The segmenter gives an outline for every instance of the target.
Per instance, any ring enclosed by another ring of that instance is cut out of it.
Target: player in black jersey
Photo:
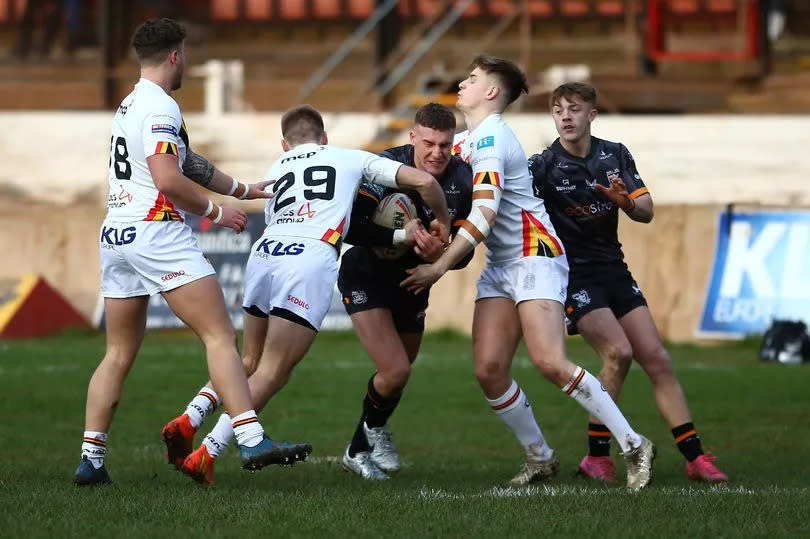
[[[400,460],[387,422],[399,402],[421,343],[429,291],[414,294],[398,285],[407,275],[405,270],[438,258],[444,250],[441,242],[424,230],[434,217],[416,192],[404,191],[415,203],[419,218],[407,223],[405,229],[396,231],[377,225],[371,220],[378,203],[385,197],[400,190],[363,183],[353,207],[347,243],[355,245],[342,256],[338,284],[345,307],[361,342],[378,370],[369,380],[361,417],[352,439],[343,456],[343,467],[368,479],[388,479],[386,473],[400,469]],[[386,150],[381,155],[428,172],[435,176],[444,190],[455,234],[459,221],[467,217],[471,207],[472,175],[470,167],[460,159],[450,156],[456,124],[455,116],[448,107],[432,103],[419,108],[408,144]],[[396,260],[379,259],[373,248],[391,246],[397,243],[412,245],[413,249]],[[472,256],[471,252],[456,268],[465,267]]]
[[[659,410],[670,426],[678,447],[687,460],[686,471],[690,479],[712,482],[726,482],[727,478],[713,463],[714,457],[703,454],[700,440],[693,425],[685,397],[641,291],[629,271],[617,235],[619,208],[634,221],[649,223],[653,217],[653,201],[638,172],[631,154],[623,144],[599,139],[591,135],[591,124],[597,114],[595,88],[584,83],[567,83],[556,88],[549,101],[559,138],[541,154],[535,154],[529,159],[536,195],[543,198],[552,222],[566,249],[570,268],[566,312],[571,333],[579,332],[604,361],[599,378],[613,398],[617,399],[633,358],[637,360],[651,380]],[[589,428],[589,453],[579,464],[579,474],[608,481],[614,480],[614,465],[609,456],[611,435],[607,428],[591,417]]]

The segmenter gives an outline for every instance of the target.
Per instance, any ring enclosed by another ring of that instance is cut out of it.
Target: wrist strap
[[[407,237],[405,229],[395,229],[393,232],[393,240],[392,242],[394,246],[399,245],[406,242]]]
[[[232,178],[232,186],[230,190],[227,194],[228,196],[232,196],[236,191],[239,185],[239,182],[234,178]]]

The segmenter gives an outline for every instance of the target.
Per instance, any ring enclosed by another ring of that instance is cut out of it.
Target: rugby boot
[[[718,483],[727,482],[728,478],[714,463],[717,457],[712,454],[702,454],[691,462],[686,462],[686,473],[689,479],[696,481],[701,481],[711,483]]]
[[[401,460],[396,446],[393,440],[392,433],[387,424],[381,427],[373,428],[368,427],[364,422],[363,427],[368,443],[372,447],[371,458],[380,470],[387,472],[395,472],[401,470]]]
[[[296,462],[304,461],[312,451],[312,446],[307,443],[298,444],[286,442],[276,442],[271,439],[265,434],[261,442],[254,446],[250,447],[243,445],[237,445],[242,462],[243,468],[250,471],[257,471],[268,465],[274,464],[283,465],[292,465]]]
[[[179,469],[181,469],[187,456],[192,452],[194,437],[196,430],[191,424],[187,414],[183,414],[166,424],[161,431],[161,435],[167,449],[167,458],[169,463]]]

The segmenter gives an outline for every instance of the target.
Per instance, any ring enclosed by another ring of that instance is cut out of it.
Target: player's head
[[[488,55],[480,54],[475,57],[470,65],[468,77],[459,84],[457,107],[465,113],[476,109],[485,108],[500,112],[513,102],[523,93],[528,93],[527,81],[524,73],[514,62]]]
[[[454,113],[448,107],[435,103],[428,103],[417,110],[415,117],[414,126],[410,132],[410,141],[414,148],[414,163],[417,168],[438,177],[443,174],[449,162],[456,126],[456,119]]]
[[[328,142],[324,126],[324,122],[320,113],[313,107],[309,105],[300,105],[289,110],[283,115],[281,120],[282,140],[282,146],[284,151],[288,151],[298,145],[305,143],[327,144]]]
[[[186,36],[185,28],[174,20],[167,18],[153,18],[144,22],[138,27],[133,35],[131,44],[135,51],[138,60],[142,68],[151,68],[160,67],[166,70],[170,79],[171,89],[175,90],[181,87],[185,63],[184,41]]]
[[[570,142],[576,142],[590,135],[590,127],[597,114],[597,94],[595,88],[589,84],[578,82],[570,82],[558,86],[552,93],[550,99],[550,107],[557,131],[561,139]]]

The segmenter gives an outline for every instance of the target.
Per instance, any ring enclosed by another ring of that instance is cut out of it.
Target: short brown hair
[[[415,115],[415,124],[440,131],[455,130],[456,126],[456,117],[452,110],[445,106],[437,103],[428,103],[419,108]]]
[[[569,82],[558,86],[551,94],[549,103],[550,109],[563,98],[570,100],[575,97],[580,98],[583,102],[589,103],[595,107],[597,103],[597,93],[595,88],[590,84],[579,82]]]
[[[309,141],[318,140],[325,131],[323,119],[320,113],[313,107],[309,105],[300,105],[289,110],[282,116],[281,123],[282,135],[289,143],[298,144]]]
[[[520,95],[524,93],[528,94],[528,86],[526,77],[522,70],[512,61],[484,54],[480,54],[475,56],[470,66],[470,70],[478,68],[489,74],[494,74],[500,81],[504,92],[505,104],[507,106],[516,100]]]
[[[134,49],[139,62],[143,64],[154,64],[162,62],[165,55],[172,50],[179,49],[186,37],[186,30],[180,23],[168,18],[152,18],[139,25],[132,37],[131,44]]]

